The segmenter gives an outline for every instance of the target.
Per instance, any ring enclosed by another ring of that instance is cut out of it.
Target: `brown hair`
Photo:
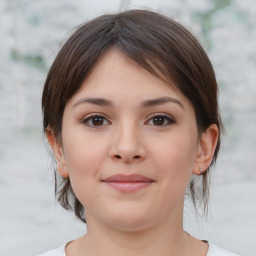
[[[218,89],[213,68],[204,50],[195,38],[180,24],[158,13],[142,10],[131,10],[120,13],[104,15],[80,26],[64,45],[60,51],[51,67],[46,80],[42,96],[43,124],[45,133],[48,126],[52,129],[56,138],[61,142],[62,121],[64,109],[68,101],[79,89],[92,70],[96,62],[111,46],[119,50],[154,75],[168,82],[172,81],[178,90],[188,98],[194,107],[199,135],[203,132],[212,124],[216,124],[221,131],[222,125],[218,108]],[[84,208],[75,195],[72,189],[69,178],[57,177],[55,171],[55,192],[58,200],[65,209],[73,210],[79,219],[85,223]],[[209,179],[209,168],[202,175],[197,177],[200,181],[200,186],[192,179],[189,188],[194,205],[203,201],[206,207],[208,201]],[[216,161],[220,145],[220,136],[219,136],[212,163]]]

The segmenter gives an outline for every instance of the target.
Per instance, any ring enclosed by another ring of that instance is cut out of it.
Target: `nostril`
[[[119,155],[115,155],[113,156],[117,159],[121,159],[123,158]],[[136,155],[132,158],[135,159],[140,159],[140,156],[138,155]]]

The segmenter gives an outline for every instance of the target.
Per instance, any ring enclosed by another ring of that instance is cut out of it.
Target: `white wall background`
[[[60,1],[44,0],[0,0],[0,249],[0,254],[7,256],[25,255],[32,256],[59,245],[84,233],[86,227],[75,220],[73,216],[65,212],[55,203],[51,160],[46,150],[45,141],[42,134],[40,100],[43,84],[49,67],[58,51],[61,42],[70,34],[71,28],[99,14],[121,10],[123,8],[137,8],[144,7],[159,11],[176,19],[186,26],[200,39],[207,51],[214,65],[220,87],[220,101],[222,114],[226,128],[222,151],[212,178],[212,188],[211,213],[207,223],[199,224],[202,220],[194,220],[187,211],[185,227],[193,234],[203,239],[207,239],[222,247],[244,255],[254,256],[256,249],[256,103],[256,0],[177,0],[113,1],[65,0]]]

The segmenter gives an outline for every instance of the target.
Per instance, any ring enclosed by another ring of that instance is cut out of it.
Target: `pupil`
[[[162,117],[156,117],[153,119],[153,123],[156,125],[163,125],[164,121],[164,118]]]
[[[101,117],[94,117],[92,121],[93,123],[93,125],[98,126],[102,125],[103,123],[103,118]]]

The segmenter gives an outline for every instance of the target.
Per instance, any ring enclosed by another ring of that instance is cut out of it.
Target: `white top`
[[[239,256],[235,254],[234,254],[223,249],[219,248],[216,246],[210,243],[209,242],[209,247],[208,252],[206,256]],[[49,251],[39,255],[37,256],[66,256],[65,250],[66,244],[63,245],[56,249],[52,250]]]

